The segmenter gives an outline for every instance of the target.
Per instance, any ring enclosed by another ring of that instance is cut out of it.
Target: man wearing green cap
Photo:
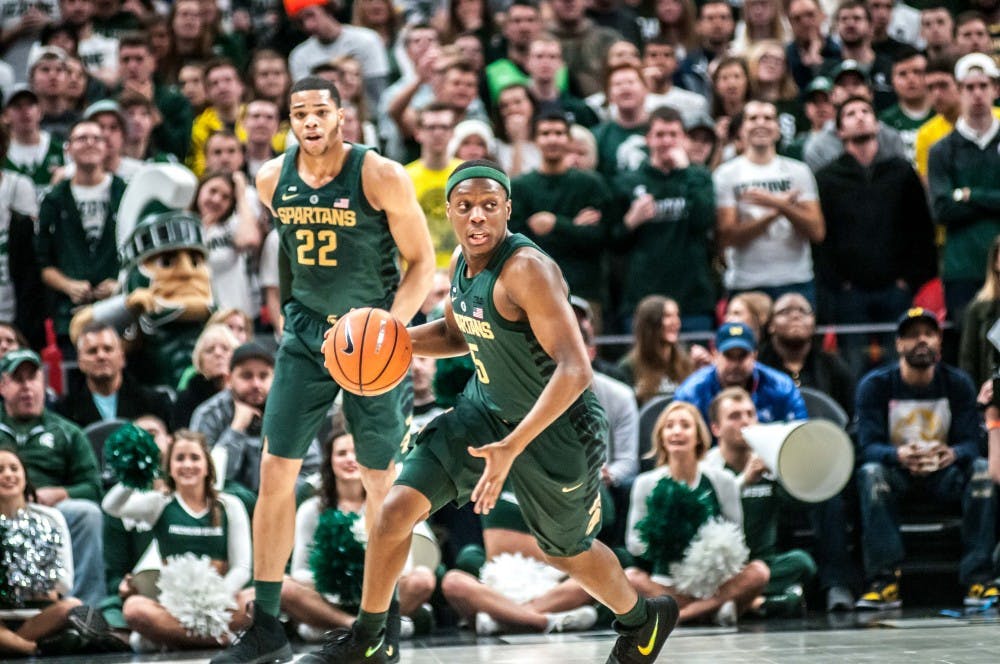
[[[410,330],[415,355],[446,358],[469,353],[477,370],[453,408],[424,426],[370,533],[360,614],[352,629],[333,633],[322,652],[305,656],[302,664],[386,662],[385,623],[394,585],[404,565],[413,526],[447,503],[474,502],[476,513],[489,514],[496,506],[506,481],[514,491],[527,527],[535,537],[547,563],[567,573],[616,614],[615,628],[620,635],[607,662],[613,664],[653,662],[680,615],[676,602],[667,595],[647,600],[633,590],[612,551],[594,539],[601,521],[600,470],[605,458],[606,417],[589,386],[592,380],[590,361],[569,302],[567,286],[557,265],[530,240],[507,229],[511,210],[509,178],[494,162],[480,160],[463,163],[452,174],[446,186],[447,213],[461,248],[452,258],[452,287],[443,318]]]
[[[94,606],[105,593],[102,538],[103,516],[96,502],[100,498],[98,465],[93,450],[83,433],[76,425],[45,408],[45,378],[38,355],[29,349],[8,351],[0,361],[0,397],[3,401],[3,409],[0,413],[0,448],[13,450],[21,457],[36,489],[38,503],[58,509],[63,514],[70,528],[75,572],[73,595]]]

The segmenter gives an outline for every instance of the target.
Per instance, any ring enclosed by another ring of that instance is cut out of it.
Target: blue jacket
[[[808,415],[803,398],[792,380],[784,373],[757,362],[752,375],[750,393],[757,410],[758,418],[761,423],[807,419]],[[706,421],[709,422],[708,408],[712,400],[723,388],[718,379],[718,375],[714,366],[711,365],[698,370],[686,379],[675,392],[674,399],[691,403],[698,407]]]
[[[905,384],[902,380],[898,364],[876,369],[868,373],[859,384],[856,397],[857,438],[861,462],[877,462],[890,467],[898,467],[897,445],[903,440],[894,441],[890,426],[890,409],[901,403],[917,403],[910,406],[918,417],[908,418],[918,424],[921,418],[932,419],[937,416],[930,410],[934,403],[946,399],[950,413],[950,422],[945,443],[952,447],[958,463],[965,465],[979,457],[979,416],[976,406],[976,391],[970,379],[964,372],[940,362],[936,367],[932,382],[927,387],[916,387]],[[927,407],[919,409],[920,402],[926,402]]]

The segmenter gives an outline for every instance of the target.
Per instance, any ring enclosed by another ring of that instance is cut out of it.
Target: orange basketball
[[[412,356],[412,348],[407,328],[387,311],[370,307],[353,310],[338,319],[327,341],[325,349],[325,365],[333,379],[345,390],[360,396],[373,396],[385,393],[399,384],[408,373]]]

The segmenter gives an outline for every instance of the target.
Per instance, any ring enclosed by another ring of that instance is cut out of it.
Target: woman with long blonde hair
[[[681,622],[710,619],[719,624],[732,625],[763,590],[770,576],[767,566],[759,560],[750,561],[724,582],[709,597],[696,597],[677,589],[677,581],[665,575],[681,557],[670,560],[650,560],[654,553],[647,524],[660,518],[669,519],[671,515],[655,513],[657,509],[670,507],[671,496],[694,493],[693,499],[705,506],[706,518],[699,523],[684,524],[672,523],[671,528],[686,526],[695,531],[715,516],[736,526],[734,539],[740,540],[743,520],[739,489],[734,476],[727,472],[701,463],[711,443],[709,428],[697,408],[689,403],[677,401],[670,404],[658,418],[653,430],[653,448],[650,453],[657,460],[655,468],[636,477],[631,496],[626,541],[628,552],[645,560],[652,573],[636,567],[626,568],[626,574],[634,588],[648,598],[668,593],[678,601]]]
[[[773,103],[777,110],[779,127],[783,141],[787,143],[793,141],[798,133],[805,130],[809,125],[799,98],[799,90],[787,65],[786,54],[781,42],[770,39],[755,42],[747,52],[751,94],[754,99]]]
[[[784,15],[784,10],[782,0],[746,0],[743,4],[743,19],[737,23],[733,41],[732,52],[738,54],[747,54],[751,47],[763,40],[772,40],[783,44],[791,39],[791,29]]]

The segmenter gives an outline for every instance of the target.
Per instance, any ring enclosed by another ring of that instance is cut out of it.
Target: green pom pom
[[[342,606],[354,607],[360,605],[364,566],[365,546],[356,539],[354,532],[355,523],[359,518],[358,514],[351,512],[346,513],[335,509],[329,509],[321,513],[315,532],[309,559],[309,564],[314,576],[316,589],[321,593],[337,595]]]
[[[645,558],[653,564],[655,573],[666,573],[670,563],[681,560],[688,546],[702,524],[718,512],[709,492],[691,489],[685,484],[666,477],[659,481],[647,498],[647,515],[636,526],[641,539],[648,545]]]
[[[109,436],[104,445],[105,464],[112,469],[120,482],[126,487],[141,490],[151,489],[153,481],[160,473],[160,452],[152,436],[147,432],[130,423],[124,425]]]

